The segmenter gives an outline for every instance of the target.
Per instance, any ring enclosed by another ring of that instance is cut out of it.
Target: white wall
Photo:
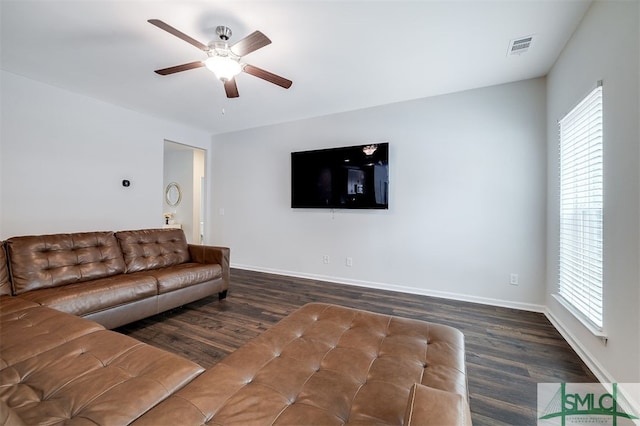
[[[567,45],[548,76],[547,97],[549,186],[548,190],[547,303],[550,316],[568,339],[601,379],[610,382],[640,382],[640,321],[639,317],[640,283],[639,265],[640,253],[639,201],[640,184],[639,149],[640,134],[638,126],[639,113],[639,2],[608,2],[598,1],[593,4],[580,26]],[[558,150],[557,121],[596,85],[596,80],[604,80],[604,181],[605,187],[604,226],[604,328],[609,337],[607,345],[590,333],[551,296],[557,289],[558,226]]]
[[[209,134],[112,105],[2,71],[0,77],[2,96],[0,179],[0,239],[17,235],[81,231],[130,229],[161,226],[163,218],[163,140],[168,139],[206,149],[210,149],[211,139]],[[129,179],[132,185],[125,189],[121,184],[122,179]]]
[[[545,80],[537,79],[448,95],[429,98],[223,135],[214,137],[214,191],[215,234],[221,243],[233,248],[232,263],[237,267],[327,279],[342,282],[509,305],[538,310],[544,304],[546,172]],[[361,144],[381,141],[390,142],[390,207],[388,211],[307,210],[290,208],[290,152],[300,150]],[[519,273],[520,286],[509,285],[509,273]],[[353,267],[344,266],[346,256],[353,257]],[[330,264],[323,264],[322,255],[330,255]]]

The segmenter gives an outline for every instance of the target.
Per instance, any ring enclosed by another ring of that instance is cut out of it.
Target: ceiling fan
[[[147,21],[205,52],[208,57],[202,61],[196,61],[154,71],[160,75],[167,75],[198,68],[205,67],[212,71],[218,79],[222,81],[228,98],[237,98],[239,94],[235,78],[241,71],[287,89],[292,85],[292,81],[247,63],[241,62],[242,57],[271,43],[271,40],[260,31],[256,31],[231,46],[228,42],[233,32],[227,26],[218,26],[215,31],[220,40],[213,40],[207,46],[158,19],[151,19]]]

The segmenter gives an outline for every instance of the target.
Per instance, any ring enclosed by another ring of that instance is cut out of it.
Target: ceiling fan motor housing
[[[216,26],[216,33],[219,37],[219,40],[212,40],[208,45],[209,48],[208,55],[210,57],[214,56],[227,57],[234,60],[239,62],[240,56],[236,55],[231,49],[229,45],[228,41],[232,34],[231,29],[225,26]]]
[[[226,41],[230,39],[232,34],[232,33],[231,29],[225,26],[217,26],[216,29],[216,33],[220,39]]]

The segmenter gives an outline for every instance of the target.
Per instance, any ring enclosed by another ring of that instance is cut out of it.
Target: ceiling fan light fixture
[[[232,79],[242,71],[242,66],[238,61],[228,56],[214,55],[205,60],[205,65],[209,70],[213,72],[218,79],[224,82]]]

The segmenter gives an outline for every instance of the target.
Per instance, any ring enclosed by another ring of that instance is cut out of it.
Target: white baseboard
[[[355,286],[420,295],[440,298],[510,308],[520,310],[544,313],[546,312],[546,307],[541,305],[517,302],[456,293],[431,290],[392,284],[359,280],[354,280],[337,277],[312,274],[246,265],[232,264],[232,268],[268,273],[278,275],[323,281]]]
[[[580,342],[558,318],[552,312],[547,309],[545,315],[566,341],[594,374],[600,383],[617,383],[615,379]],[[620,385],[618,389],[623,394],[623,408],[625,412],[638,416],[640,413],[640,400],[638,400],[638,383],[632,383],[630,388]]]
[[[571,347],[595,375],[599,382],[604,383],[612,383],[614,380],[612,376],[580,342],[549,309],[545,309],[545,315]]]

